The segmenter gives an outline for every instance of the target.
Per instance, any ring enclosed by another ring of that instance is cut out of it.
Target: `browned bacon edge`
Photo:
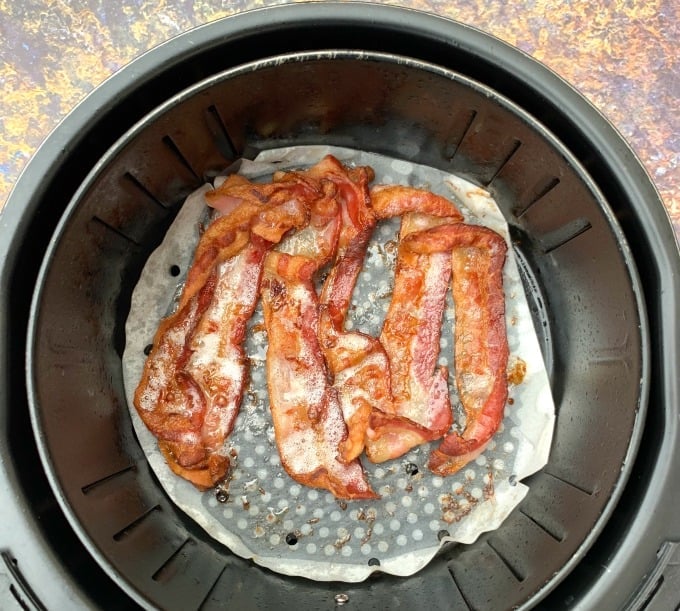
[[[451,223],[463,218],[453,204],[444,198],[425,190],[401,186],[376,186],[369,192],[366,177],[355,173],[354,177],[343,176],[335,182],[339,187],[342,212],[342,227],[336,259],[324,283],[320,301],[319,339],[339,396],[348,430],[347,440],[341,445],[342,460],[351,461],[365,449],[370,461],[380,462],[400,455],[415,445],[444,434],[451,424],[451,413],[446,384],[446,372],[440,373],[435,382],[419,378],[418,382],[429,384],[428,389],[433,399],[430,419],[421,418],[437,428],[433,431],[398,414],[398,408],[415,403],[400,395],[401,402],[395,403],[392,390],[403,387],[410,372],[401,367],[404,353],[397,344],[390,345],[393,360],[400,365],[396,381],[390,371],[391,361],[381,341],[359,332],[344,331],[345,319],[357,277],[362,267],[369,240],[377,220],[422,208]],[[444,292],[448,283],[447,276],[443,282]],[[426,303],[431,296],[431,291],[423,299]],[[422,348],[428,341],[417,343]],[[404,434],[400,437],[396,433],[399,429]],[[403,445],[408,438],[410,445]]]
[[[134,403],[140,416],[147,427],[159,441],[159,446],[170,468],[199,487],[206,488],[213,485],[213,477],[219,478],[225,474],[229,466],[228,458],[217,455],[210,455],[203,446],[200,434],[204,401],[192,379],[184,374],[182,370],[189,357],[187,343],[203,313],[208,307],[214,291],[215,279],[214,274],[185,306],[161,322],[154,339],[154,348],[145,364],[141,380],[135,392]]]
[[[366,432],[371,412],[376,409],[391,409],[391,395],[389,387],[389,366],[385,352],[378,340],[363,333],[345,331],[345,319],[357,277],[363,265],[366,251],[376,220],[370,205],[368,183],[374,176],[364,168],[356,168],[348,172],[335,172],[332,179],[336,186],[341,215],[341,226],[335,261],[324,282],[321,293],[319,311],[319,341],[337,392],[348,431],[347,437],[340,445],[340,458],[347,464],[356,459],[364,450]]]

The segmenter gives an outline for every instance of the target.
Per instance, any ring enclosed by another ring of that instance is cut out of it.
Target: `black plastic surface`
[[[26,399],[22,381],[24,334],[30,293],[41,258],[57,220],[72,194],[90,169],[90,161],[99,157],[130,123],[181,89],[214,71],[266,54],[322,46],[360,46],[410,55],[449,67],[488,83],[542,120],[586,167],[610,203],[626,235],[639,270],[649,315],[651,346],[649,378],[650,408],[641,448],[631,480],[608,525],[588,555],[574,558],[575,570],[545,603],[548,608],[571,607],[580,602],[585,608],[623,607],[636,587],[655,566],[656,552],[666,539],[677,541],[680,529],[675,511],[680,496],[675,475],[680,467],[677,436],[678,381],[677,372],[679,334],[675,317],[678,310],[678,254],[672,231],[658,197],[639,163],[611,127],[577,94],[549,72],[515,50],[472,29],[440,19],[396,9],[357,5],[353,12],[329,3],[321,5],[291,6],[252,13],[200,28],[149,53],[99,88],[51,136],[27,168],[2,213],[0,312],[0,354],[3,365],[0,387],[2,480],[11,500],[2,505],[0,544],[12,551],[37,596],[55,608],[127,605],[129,601],[87,557],[57,510],[45,512],[41,507],[54,507],[54,500],[40,471],[25,468],[38,462],[27,433]],[[244,594],[234,598],[246,609],[258,600]],[[447,608],[449,601],[434,598],[431,606]],[[58,540],[57,532],[74,544],[65,548]],[[332,586],[323,604],[333,605]],[[427,584],[436,592],[436,575]],[[49,190],[49,205],[42,199]]]
[[[198,604],[219,581],[236,588],[245,576],[242,563],[224,571],[225,549],[196,534],[149,477],[128,419],[120,365],[130,293],[148,256],[158,243],[180,202],[209,175],[231,162],[220,155],[226,139],[237,151],[307,143],[343,144],[446,168],[487,187],[494,193],[516,234],[516,248],[523,252],[533,301],[544,304],[546,318],[538,330],[553,366],[552,384],[558,415],[551,457],[545,471],[531,478],[531,490],[521,509],[495,532],[467,547],[448,547],[422,575],[449,574],[439,581],[442,596],[449,599],[458,591],[471,608],[520,606],[563,577],[570,560],[599,528],[627,472],[626,457],[634,448],[644,396],[639,380],[643,377],[646,323],[640,310],[636,272],[606,204],[578,166],[543,127],[483,86],[432,66],[392,56],[333,52],[280,58],[244,66],[211,79],[153,115],[110,150],[70,204],[48,253],[36,296],[28,366],[34,420],[44,463],[68,513],[101,560],[156,606],[181,608]],[[368,596],[387,597],[394,589],[393,580],[370,580],[354,587],[353,599],[364,605]],[[288,605],[285,597],[291,580],[270,575],[277,604]],[[316,584],[308,595],[310,602],[327,593],[325,584]],[[424,591],[411,587],[407,600],[414,604]],[[261,578],[266,571],[251,569]]]

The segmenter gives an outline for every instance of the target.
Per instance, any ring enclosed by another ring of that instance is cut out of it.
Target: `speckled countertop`
[[[449,17],[476,27],[518,47],[550,67],[577,88],[619,129],[643,162],[659,189],[680,240],[680,2],[674,0],[459,0],[402,0],[389,3],[406,6]],[[49,132],[93,88],[140,53],[192,27],[247,9],[283,2],[268,0],[155,0],[120,0],[0,0],[0,207],[5,201],[22,168]]]

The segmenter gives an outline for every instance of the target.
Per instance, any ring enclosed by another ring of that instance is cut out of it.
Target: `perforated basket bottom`
[[[168,271],[175,266],[186,273],[198,238],[197,226],[206,213],[201,190],[188,199],[159,247],[148,260],[134,293],[126,327],[127,341],[123,362],[126,391],[135,430],[150,464],[173,501],[215,538],[239,555],[281,573],[321,580],[360,581],[378,569],[396,575],[411,575],[430,561],[444,541],[473,542],[481,533],[497,528],[529,490],[519,481],[542,467],[547,461],[554,423],[554,410],[548,380],[518,270],[510,247],[504,274],[510,366],[520,358],[528,369],[522,384],[510,388],[511,405],[507,406],[504,422],[485,452],[458,474],[445,478],[434,475],[425,468],[432,444],[424,445],[399,459],[378,465],[362,460],[372,485],[381,496],[380,501],[341,502],[325,491],[300,486],[283,471],[276,448],[265,380],[266,335],[263,330],[261,306],[251,319],[245,351],[250,361],[250,380],[234,430],[226,445],[237,457],[226,500],[211,491],[201,494],[189,483],[172,474],[133,407],[132,398],[144,364],[144,349],[152,340],[159,320],[171,310],[179,279]],[[482,223],[502,234],[511,246],[505,221],[488,193],[455,176],[409,162],[336,147],[294,147],[263,152],[254,163],[243,162],[240,172],[251,178],[267,179],[274,170],[307,167],[329,152],[346,163],[372,166],[376,173],[376,183],[408,184],[427,188],[456,202],[469,223]],[[399,218],[377,225],[352,300],[346,328],[378,336],[390,300]],[[449,381],[458,427],[465,424],[455,391],[453,353],[454,305],[449,291],[440,344],[439,364],[449,366]]]

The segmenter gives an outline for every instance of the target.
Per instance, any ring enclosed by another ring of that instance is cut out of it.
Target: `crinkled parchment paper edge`
[[[456,524],[454,533],[441,539],[439,546],[401,554],[381,560],[381,566],[351,565],[330,560],[321,562],[278,556],[263,556],[253,553],[238,535],[225,530],[224,525],[204,510],[200,502],[187,503],[182,500],[200,498],[200,493],[189,483],[171,472],[157,446],[156,440],[146,428],[133,406],[134,392],[142,371],[131,355],[138,355],[145,345],[129,341],[130,336],[153,338],[160,319],[167,314],[172,295],[168,295],[168,302],[149,304],[140,297],[140,289],[167,292],[167,269],[177,261],[191,261],[198,235],[197,225],[205,216],[203,193],[212,187],[206,185],[190,196],[180,210],[161,246],[151,254],[133,291],[126,333],[128,340],[123,358],[123,373],[129,409],[135,431],[149,463],[171,499],[214,538],[228,547],[233,553],[282,574],[319,580],[362,581],[375,571],[401,576],[414,574],[429,563],[446,541],[471,544],[483,533],[497,529],[527,493],[529,488],[519,481],[543,467],[547,463],[554,426],[554,408],[548,378],[524,293],[518,296],[514,316],[519,312],[530,325],[522,332],[522,354],[532,354],[523,384],[534,384],[538,389],[533,406],[514,405],[514,409],[506,409],[505,425],[524,423],[517,410],[535,410],[529,430],[522,430],[517,443],[522,446],[511,469],[516,478],[512,483],[507,480],[495,481],[494,497],[476,506],[474,512]],[[371,161],[382,156],[340,147],[307,146],[275,149],[262,152],[254,162],[243,161],[239,172],[250,177],[267,175],[277,169],[289,169],[311,165],[327,154],[334,154],[340,161],[371,166]],[[445,189],[432,189],[469,209],[478,221],[504,236],[509,246],[504,278],[520,279],[505,220],[488,192],[450,173],[444,180]],[[402,164],[405,173],[410,165],[417,175],[443,172],[410,162],[389,159],[398,172]],[[186,227],[195,233],[195,240],[186,240]],[[176,227],[183,227],[185,231],[172,231]],[[513,324],[508,313],[508,325]]]

